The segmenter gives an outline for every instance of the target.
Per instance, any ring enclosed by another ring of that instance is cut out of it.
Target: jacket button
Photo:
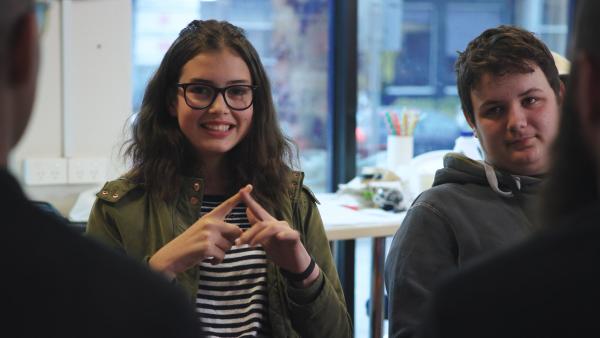
[[[193,190],[197,192],[198,191],[200,190],[200,183],[198,182],[194,182],[193,185]]]
[[[118,199],[119,195],[118,193],[114,193],[112,196],[112,198],[116,199],[117,197]]]
[[[190,203],[193,205],[197,205],[199,201],[197,197],[193,196],[190,199]]]
[[[110,193],[106,190],[104,190],[100,193],[103,195],[107,195]]]

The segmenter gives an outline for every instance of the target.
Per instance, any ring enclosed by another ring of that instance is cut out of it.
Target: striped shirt
[[[200,276],[196,301],[196,309],[204,331],[210,337],[264,337],[270,335],[270,326],[268,320],[267,275],[267,260],[265,251],[262,247],[234,246],[226,254],[222,263],[215,265],[205,262],[199,263],[199,272]],[[237,224],[243,230],[250,228],[243,204],[238,204],[225,219],[226,223]],[[221,196],[205,196],[201,208],[202,215],[207,214],[226,199]]]

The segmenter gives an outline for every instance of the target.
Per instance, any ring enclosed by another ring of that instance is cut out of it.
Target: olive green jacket
[[[281,202],[278,210],[272,211],[275,218],[286,221],[301,234],[301,239],[308,252],[312,255],[322,272],[318,280],[306,289],[295,288],[280,274],[279,270],[272,262],[268,262],[267,273],[269,316],[273,337],[352,337],[352,326],[350,317],[347,311],[343,294],[314,195],[302,185],[303,173],[294,172],[288,195]],[[169,203],[147,192],[142,185],[122,178],[107,183],[98,194],[87,225],[87,234],[141,261],[146,261],[164,245],[183,232],[200,217],[200,209],[203,197],[203,180],[199,178],[185,178],[179,198],[175,202]],[[192,268],[178,275],[176,280],[188,293],[191,300],[195,302],[199,276],[198,269]]]

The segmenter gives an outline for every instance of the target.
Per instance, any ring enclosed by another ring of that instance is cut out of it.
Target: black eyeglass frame
[[[239,111],[247,109],[253,105],[254,101],[254,91],[260,86],[256,85],[250,85],[240,84],[232,85],[224,87],[217,87],[213,86],[203,83],[191,82],[193,83],[179,83],[175,86],[183,89],[184,93],[184,99],[186,103],[190,108],[199,110],[208,108],[213,104],[217,97],[219,93],[222,95],[225,103],[230,109],[234,110]],[[192,85],[198,85],[208,87],[214,90],[214,94],[212,98],[208,104],[202,107],[198,107],[193,105],[188,101],[187,92],[187,88]],[[241,108],[236,108],[231,106],[228,101],[225,93],[228,89],[234,87],[243,87],[250,88],[252,92],[252,99],[247,107]]]

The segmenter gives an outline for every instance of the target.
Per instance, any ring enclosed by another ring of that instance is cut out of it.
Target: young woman
[[[185,289],[196,304],[198,316],[208,336],[348,337],[352,334],[351,322],[315,200],[311,192],[302,185],[303,174],[291,170],[292,152],[278,125],[269,82],[257,53],[240,29],[226,22],[195,20],[186,27],[168,50],[146,90],[141,110],[133,125],[132,137],[127,144],[126,153],[132,159],[132,168],[124,177],[106,184],[99,193],[88,223],[87,233],[130,255],[143,260],[153,269],[162,273]]]

